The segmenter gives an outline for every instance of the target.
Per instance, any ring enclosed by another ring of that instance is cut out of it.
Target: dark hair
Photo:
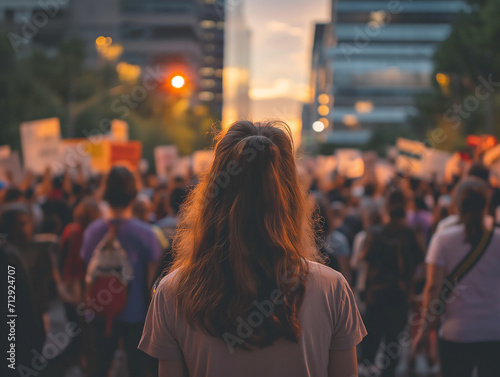
[[[25,191],[24,195],[27,200],[29,200],[33,199],[35,195],[35,191],[33,187],[28,187]]]
[[[22,198],[23,196],[23,191],[16,187],[12,187],[12,188],[7,189],[4,199],[5,203],[15,202]]]
[[[315,218],[314,225],[314,229],[318,248],[322,246],[324,242],[330,231],[330,210],[326,198],[320,194],[316,194],[315,197],[316,204],[314,214]]]
[[[102,216],[101,211],[97,202],[94,198],[90,197],[86,197],[75,207],[74,212],[74,217],[75,221],[79,223],[84,230],[92,222]]]
[[[179,214],[178,213],[187,195],[186,190],[182,188],[177,188],[172,191],[170,198],[170,205],[175,214]]]
[[[383,219],[382,214],[380,208],[376,205],[371,205],[367,211],[367,220],[369,224],[369,226],[379,225],[383,223]]]
[[[364,196],[368,197],[372,197],[375,195],[376,191],[376,184],[372,182],[368,182],[370,183],[366,183],[364,187]]]
[[[401,189],[397,188],[397,189],[392,190],[387,194],[386,199],[386,208],[389,215],[391,219],[398,219],[405,218],[406,214],[406,199],[404,194]]]
[[[0,233],[5,234],[7,238],[7,240],[16,242],[17,241],[26,241],[19,227],[19,221],[23,216],[30,217],[30,213],[28,209],[25,205],[16,203],[6,206],[0,214]]]
[[[470,177],[475,177],[480,179],[484,181],[489,184],[490,170],[484,164],[480,163],[474,163],[470,168],[468,175]]]
[[[262,324],[245,339],[240,339],[235,346],[246,349],[269,346],[280,337],[297,343],[301,332],[299,312],[304,297],[309,266],[306,260],[317,259],[317,250],[311,225],[312,207],[299,183],[290,128],[281,122],[257,123],[242,121],[234,124],[219,136],[212,165],[197,187],[191,192],[183,209],[174,244],[175,260],[172,269],[176,271],[175,279],[171,279],[181,312],[191,326],[203,329],[213,336],[220,338],[237,333],[238,319],[247,318],[254,308],[254,302],[269,299],[270,293],[277,289],[282,293],[283,303],[274,305],[273,315],[264,318]]]
[[[423,196],[417,196],[415,199],[415,207],[417,208],[415,209],[428,211],[429,209],[427,204],[425,201],[425,197]]]
[[[489,186],[481,179],[473,177],[469,177],[459,184],[456,195],[456,204],[459,211],[460,220],[465,226],[465,234],[466,232],[465,242],[469,243],[473,245],[479,243],[484,231],[484,213],[489,203]]]
[[[135,177],[126,167],[121,166],[117,166],[112,168],[106,180],[104,196],[104,200],[107,201],[112,208],[126,208],[133,202],[137,195],[137,189]]]

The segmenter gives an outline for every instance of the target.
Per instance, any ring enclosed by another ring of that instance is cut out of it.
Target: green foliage
[[[463,105],[465,99],[469,96],[476,97],[476,90],[483,80],[491,77],[494,82],[500,81],[500,25],[497,21],[500,17],[500,0],[470,0],[470,12],[463,12],[458,15],[452,26],[452,30],[448,38],[442,42],[434,56],[435,70],[432,75],[432,79],[435,84],[431,92],[417,96],[416,103],[419,113],[411,122],[413,127],[420,135],[442,123],[447,111],[457,114],[455,105]],[[460,116],[462,125],[459,130],[462,134],[477,133],[493,133],[499,135],[500,122],[499,111],[497,106],[500,93],[498,89],[489,98],[479,101],[479,107],[465,116]],[[434,78],[437,73],[445,73],[450,79],[449,93],[443,93]]]
[[[84,137],[109,130],[109,120],[116,118],[123,119],[129,123],[131,138],[142,141],[145,156],[152,163],[154,146],[175,143],[182,154],[189,154],[208,145],[212,122],[208,109],[200,106],[193,108],[185,98],[174,97],[169,93],[156,88],[147,92],[145,98],[125,106],[123,98],[129,97],[138,86],[144,90],[140,81],[135,85],[121,83],[118,78],[114,64],[106,64],[98,68],[85,66],[85,46],[82,40],[72,38],[64,41],[60,44],[56,54],[50,55],[43,51],[35,50],[27,57],[16,56],[7,38],[0,36],[0,144],[8,144],[18,150],[20,146],[19,126],[22,122],[49,117],[60,117],[63,137]]]

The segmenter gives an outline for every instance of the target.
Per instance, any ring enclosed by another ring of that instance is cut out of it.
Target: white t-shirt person
[[[468,272],[455,289],[446,305],[446,310],[443,316],[440,331],[440,337],[446,341],[459,342],[471,342],[500,341],[500,228],[496,228],[492,239],[484,254],[475,266]],[[445,276],[449,275],[462,259],[469,253],[472,248],[470,244],[464,242],[465,234],[465,227],[462,223],[444,228],[432,238],[426,258],[426,263],[445,268]]]

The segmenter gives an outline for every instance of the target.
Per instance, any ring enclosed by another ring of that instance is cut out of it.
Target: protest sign
[[[6,145],[2,145],[4,146],[0,146],[0,159],[4,159],[9,157],[11,153],[11,149],[10,146]]]
[[[213,161],[214,157],[214,150],[204,150],[202,151],[198,151],[194,152],[193,157],[193,173],[196,175],[204,174],[208,171]]]
[[[128,123],[122,120],[118,119],[113,119],[111,122],[111,128],[110,137],[112,141],[116,141],[125,142],[129,141],[129,128]]]
[[[190,157],[181,157],[183,158],[179,158],[177,163],[172,172],[172,176],[175,177],[180,177],[187,178],[191,175],[190,174],[192,163],[192,161]]]
[[[10,153],[7,157],[0,158],[0,181],[7,182],[17,185],[21,183],[23,179],[24,175],[22,169],[18,150]]]
[[[315,173],[318,178],[326,177],[330,179],[331,177],[331,173],[336,170],[337,164],[337,160],[335,156],[330,156],[318,155],[316,159],[316,166]]]
[[[46,169],[50,167],[59,159],[61,135],[60,134],[60,126],[58,117],[45,119],[22,123],[20,127],[21,134],[22,150],[25,169],[37,174],[43,174]]]
[[[110,161],[109,159],[110,168],[115,165],[120,164],[126,164],[130,169],[137,170],[142,157],[142,143],[138,141],[131,141],[127,142],[109,142],[110,152]]]
[[[435,179],[439,182],[445,182],[447,164],[451,157],[452,157],[450,153],[439,150],[428,148],[426,153],[424,155],[424,159],[422,165],[422,170],[419,176],[421,178],[430,181]]]
[[[419,177],[422,173],[424,156],[427,151],[426,146],[420,142],[402,138],[398,138],[396,144],[397,149],[398,153],[396,160],[396,167],[398,171],[403,173],[407,175]]]
[[[376,164],[375,169],[375,177],[377,181],[377,182],[380,186],[385,187],[395,176],[395,171],[394,166],[386,162],[380,162]]]
[[[365,167],[362,154],[359,150],[355,149],[337,149],[335,154],[337,159],[337,170],[339,175],[352,179],[361,177],[364,173]]]
[[[497,160],[500,160],[500,144],[492,148],[488,149],[485,153],[483,157],[483,162],[486,166],[490,167],[490,166],[494,165]]]
[[[178,149],[174,144],[169,146],[159,146],[155,148],[154,153],[157,175],[162,178],[166,178],[172,170],[177,165],[179,156],[178,155]]]

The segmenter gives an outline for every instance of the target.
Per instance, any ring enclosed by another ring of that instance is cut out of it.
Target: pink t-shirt
[[[492,240],[484,254],[474,267],[469,271],[454,290],[447,304],[440,331],[440,336],[446,341],[464,342],[500,341],[500,229],[496,228]],[[435,234],[431,241],[426,259],[426,263],[445,268],[445,276],[449,275],[463,258],[470,252],[472,245],[464,243],[465,229],[463,223],[445,228]]]
[[[170,274],[161,282],[153,298],[146,320],[143,335],[138,348],[159,360],[171,360],[184,359],[191,377],[267,377],[308,377],[327,377],[329,350],[345,350],[358,345],[367,333],[356,305],[352,292],[343,276],[329,267],[311,262],[304,299],[299,315],[302,331],[299,341],[295,343],[282,339],[276,341],[273,345],[263,349],[248,351],[232,347],[222,340],[211,336],[200,330],[196,330],[188,325],[178,310],[169,285],[165,283],[171,278]]]

